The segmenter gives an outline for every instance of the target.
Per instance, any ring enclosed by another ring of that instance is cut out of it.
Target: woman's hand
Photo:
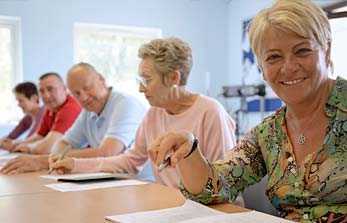
[[[172,167],[176,167],[176,166],[184,186],[190,193],[197,194],[201,192],[206,184],[209,176],[209,168],[208,163],[201,153],[197,144],[194,146],[197,146],[195,151],[191,153],[193,146],[195,140],[193,134],[188,132],[183,131],[181,132],[174,132],[168,133],[156,139],[153,143],[149,148],[149,154],[150,158],[156,166],[160,167],[158,170],[160,171],[163,165],[165,168],[164,160],[168,160],[168,165]]]
[[[150,158],[157,167],[161,164],[170,156],[170,161],[169,165],[172,167],[176,167],[177,164],[191,151],[194,139],[194,137],[192,133],[184,131],[180,132],[171,132],[157,138],[150,146],[148,151]]]

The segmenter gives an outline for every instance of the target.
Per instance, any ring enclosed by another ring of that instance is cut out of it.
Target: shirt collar
[[[47,108],[48,112],[48,115],[51,117],[53,117],[56,113],[60,111],[60,109],[72,99],[72,98],[73,97],[68,94],[66,98],[66,99],[62,105],[60,105],[58,109],[54,111],[51,110]]]
[[[112,88],[113,87],[109,87],[108,90],[109,92],[107,100],[105,105],[101,113],[100,114],[99,116],[97,113],[93,112],[91,113],[91,117],[94,119],[105,116],[106,111],[109,106],[110,106],[109,104],[111,103],[110,100],[111,102],[110,98],[111,98],[113,93]]]

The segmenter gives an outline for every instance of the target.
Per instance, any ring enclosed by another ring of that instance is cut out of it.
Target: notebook
[[[291,221],[270,215],[255,211],[250,211],[238,213],[229,214],[222,212],[217,211],[208,207],[190,200],[186,200],[185,204],[181,206],[177,207],[157,210],[151,211],[137,212],[119,215],[107,216],[105,218],[106,220],[117,223],[264,223],[262,222],[271,223],[291,223]]]
[[[41,176],[42,178],[49,179],[53,179],[58,181],[67,182],[81,182],[96,181],[115,180],[119,180],[130,179],[134,178],[134,176],[129,174],[123,173],[105,173],[101,172],[99,173],[88,173],[74,174],[54,175],[45,175]]]

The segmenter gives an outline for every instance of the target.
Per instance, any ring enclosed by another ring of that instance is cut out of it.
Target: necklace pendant
[[[305,135],[301,133],[298,138],[298,144],[301,145],[305,144],[306,140],[306,139]]]

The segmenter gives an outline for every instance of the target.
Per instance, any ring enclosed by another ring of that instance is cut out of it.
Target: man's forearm
[[[47,155],[33,155],[34,160],[37,165],[37,167],[35,171],[46,170],[48,170],[49,166],[49,162],[48,160],[49,156]]]
[[[36,154],[49,154],[54,144],[55,143],[59,140],[60,140],[63,135],[61,133],[55,132],[50,132],[47,136],[40,140],[39,140],[33,144],[32,145],[31,149],[31,153]]]
[[[35,154],[39,154],[37,155],[44,154],[49,154],[50,152],[50,145],[46,145],[48,144],[42,141],[44,140],[42,140],[32,143],[28,144],[28,146],[30,149],[30,153]]]
[[[32,143],[37,141],[43,138],[43,137],[37,134],[35,134],[33,135],[28,138],[21,141],[18,141],[18,144],[25,143]]]
[[[114,144],[110,144],[106,145],[104,144],[97,148],[91,148],[75,149],[71,150],[68,154],[68,156],[79,158],[83,158],[100,157],[104,157],[115,156],[121,154],[124,150],[125,149],[123,144],[121,143],[118,143]]]
[[[84,149],[74,149],[69,152],[68,151],[68,156],[78,158],[83,158],[100,157],[106,157],[107,155],[104,151],[100,149],[90,148],[86,148]]]

